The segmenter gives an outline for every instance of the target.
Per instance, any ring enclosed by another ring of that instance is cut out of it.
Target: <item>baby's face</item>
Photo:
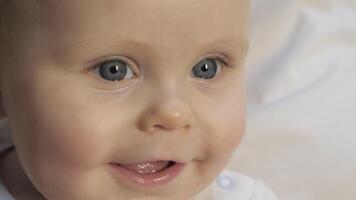
[[[47,25],[29,36],[25,49],[27,56],[19,55],[19,66],[6,66],[2,89],[2,97],[20,160],[28,176],[39,191],[49,200],[66,199],[70,200],[167,199],[188,199],[208,186],[223,169],[241,140],[245,129],[245,104],[244,59],[247,48],[246,23],[249,8],[247,0],[181,0],[177,1],[157,0],[144,1],[132,0],[108,1],[93,1],[68,0],[64,1],[48,1]],[[148,161],[157,172],[148,169],[149,174],[136,172],[140,166],[134,165]],[[176,161],[175,165],[160,171],[168,162],[152,163],[157,160]],[[132,169],[130,175],[122,175],[125,167]]]

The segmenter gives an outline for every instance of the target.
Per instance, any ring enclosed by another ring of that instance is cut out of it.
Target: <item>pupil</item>
[[[204,72],[208,70],[208,66],[206,64],[202,66],[202,69]]]
[[[118,70],[118,66],[115,66],[111,68],[110,71],[112,73],[116,73]]]

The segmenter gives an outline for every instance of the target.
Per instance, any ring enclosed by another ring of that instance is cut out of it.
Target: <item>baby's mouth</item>
[[[146,187],[153,187],[167,184],[175,179],[183,170],[188,163],[183,163],[174,161],[166,160],[153,160],[151,161],[147,161],[136,163],[129,163],[124,164],[116,163],[110,163],[111,168],[116,175],[123,181],[128,181],[136,185]]]
[[[149,162],[150,161],[146,162],[133,164],[119,164],[120,166],[137,173],[142,174],[151,174],[159,172],[164,170],[174,165],[176,163],[172,161],[161,161]]]

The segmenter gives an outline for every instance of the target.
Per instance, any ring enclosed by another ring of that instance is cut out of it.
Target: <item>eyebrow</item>
[[[232,50],[244,51],[248,49],[249,44],[247,40],[248,39],[243,39],[240,37],[235,38],[237,39],[230,39],[226,37],[227,38],[221,38],[217,39],[207,42],[198,44],[199,48],[203,50],[213,48],[228,48]],[[139,47],[149,50],[153,48],[147,43],[145,42],[138,42],[134,40],[123,40],[122,43],[126,45],[130,45]]]
[[[231,53],[240,55],[242,57],[246,55],[249,48],[249,43],[247,38],[239,36],[228,36],[224,37],[219,37],[215,39],[199,43],[198,44],[198,50],[202,53],[206,51],[206,49],[210,49],[223,51],[226,50]],[[148,42],[131,39],[125,39],[123,40],[121,39],[113,41],[114,40],[108,40],[110,45],[109,49],[118,49],[121,47],[133,47],[141,49],[144,51],[148,52],[152,51],[152,46]],[[97,50],[96,43],[92,43],[96,40],[80,40],[82,41],[75,42],[70,44],[61,51],[65,53],[72,52],[73,49],[84,49],[88,50],[93,49]],[[233,56],[235,55],[230,55]]]
[[[200,45],[202,50],[209,49],[217,49],[221,50],[226,49],[230,50],[232,52],[242,54],[242,56],[246,55],[247,51],[248,53],[249,46],[249,42],[247,38],[241,37],[223,37],[212,41],[201,44]]]

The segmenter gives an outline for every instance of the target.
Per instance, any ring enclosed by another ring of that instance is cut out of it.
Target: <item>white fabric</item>
[[[251,35],[251,47],[248,62],[248,122],[246,135],[240,147],[236,152],[230,164],[230,168],[267,180],[269,184],[282,200],[315,200],[356,199],[356,116],[356,0],[254,0],[253,5]]]
[[[231,170],[226,169],[220,173],[220,174],[214,182],[214,199],[219,200],[278,200],[277,196],[273,192],[270,188],[265,185],[261,180],[252,178],[243,174],[235,172]]]

